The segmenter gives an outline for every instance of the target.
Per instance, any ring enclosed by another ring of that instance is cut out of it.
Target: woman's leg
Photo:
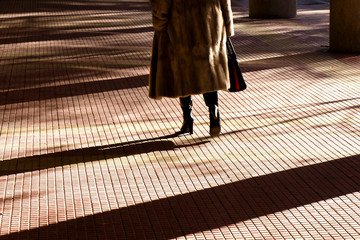
[[[218,94],[216,90],[215,92],[205,93],[203,95],[205,102],[209,109],[210,123],[210,135],[213,137],[217,137],[219,134],[221,130],[220,120],[220,116],[218,106]]]
[[[184,97],[180,97],[179,100],[180,98],[180,103],[181,107],[186,106],[188,106],[192,104],[191,95],[190,96]]]
[[[183,113],[183,124],[181,128],[180,133],[188,133],[193,134],[193,120],[191,112],[192,112],[192,108],[193,104],[192,103],[191,96],[186,96],[188,97],[184,97],[180,98],[180,103]]]
[[[205,102],[205,103],[208,107],[213,106],[218,106],[218,93],[216,90],[215,92],[211,92],[205,93],[203,95]]]

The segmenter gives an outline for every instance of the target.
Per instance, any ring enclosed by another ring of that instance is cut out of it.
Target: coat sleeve
[[[171,8],[171,0],[150,0],[150,3],[152,7],[152,17],[154,29],[158,31],[162,31],[166,30],[169,17]]]
[[[233,17],[231,6],[231,0],[220,0],[222,11],[225,23],[226,28],[227,36],[230,37],[234,35]]]

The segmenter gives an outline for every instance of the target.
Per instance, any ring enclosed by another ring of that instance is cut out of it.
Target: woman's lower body
[[[221,130],[220,121],[220,116],[218,106],[218,95],[217,91],[213,92],[205,93],[203,95],[205,102],[205,103],[209,110],[210,126],[210,134],[213,138],[214,137],[218,136]],[[181,128],[180,133],[188,133],[192,134],[193,132],[193,123],[194,121],[191,113],[192,111],[192,105],[193,107],[191,96],[186,96],[188,97],[181,97],[180,99],[180,103],[183,113],[183,117],[184,119],[183,124]]]

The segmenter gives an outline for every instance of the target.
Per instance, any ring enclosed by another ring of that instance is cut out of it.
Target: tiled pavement
[[[181,124],[181,113],[177,99],[148,100],[147,83],[153,30],[148,2],[139,0],[96,1],[84,0],[2,0],[0,4],[0,160],[0,239],[301,239],[360,239],[360,54],[337,54],[328,52],[329,4],[299,4],[298,18],[283,20],[256,20],[247,17],[248,9],[239,1],[233,1],[236,35],[233,40],[249,89],[240,93],[220,92],[220,105],[224,130],[219,138],[208,137],[208,114],[201,97],[195,97],[194,115],[195,127],[193,135],[174,136]]]

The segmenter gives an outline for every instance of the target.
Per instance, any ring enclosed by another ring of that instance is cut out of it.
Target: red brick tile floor
[[[222,134],[217,138],[210,138],[208,132],[208,113],[201,96],[194,97],[195,130],[193,135],[178,136],[174,134],[181,127],[181,113],[177,99],[150,100],[147,95],[149,64],[153,32],[149,3],[145,1],[101,1],[3,0],[0,4],[0,130],[0,239],[287,239],[360,239],[360,54],[328,53],[329,37],[329,4],[299,4],[297,18],[282,20],[260,20],[248,18],[248,8],[240,2],[233,2],[236,35],[232,38],[244,76],[248,84],[247,91],[236,93],[220,92],[220,105],[222,117]]]

